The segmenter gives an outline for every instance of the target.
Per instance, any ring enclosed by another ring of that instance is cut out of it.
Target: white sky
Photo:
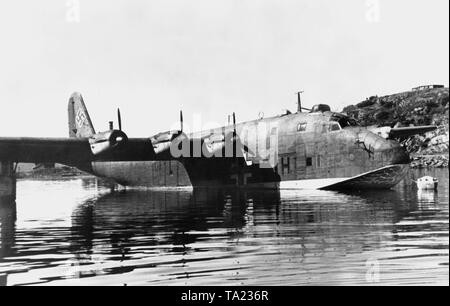
[[[179,110],[183,108],[186,126],[192,125],[194,114],[201,114],[203,121],[225,122],[228,114],[236,112],[238,121],[255,119],[261,110],[268,116],[278,114],[283,108],[296,109],[296,90],[305,90],[303,102],[306,107],[325,102],[338,112],[343,106],[361,101],[369,96],[400,92],[422,84],[435,83],[449,85],[449,0],[296,0],[288,1],[272,0],[199,0],[106,1],[80,0],[80,22],[70,22],[76,0],[23,0],[0,2],[0,136],[67,136],[67,102],[72,91],[82,92],[96,130],[107,130],[109,120],[115,119],[116,108],[121,107],[124,129],[129,136],[147,136],[169,129],[177,122]]]

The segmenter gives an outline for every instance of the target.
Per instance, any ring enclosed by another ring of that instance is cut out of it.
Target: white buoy
[[[424,176],[426,177],[419,178],[416,182],[417,186],[419,190],[437,190],[438,186],[438,181],[437,179],[430,176]]]

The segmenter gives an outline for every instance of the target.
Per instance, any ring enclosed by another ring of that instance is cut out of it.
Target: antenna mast
[[[297,91],[298,99],[298,107],[297,112],[302,112],[301,98],[301,94],[305,92],[303,91],[299,91],[298,93]]]
[[[122,123],[120,110],[118,107],[117,112],[118,122],[119,130],[122,131]]]

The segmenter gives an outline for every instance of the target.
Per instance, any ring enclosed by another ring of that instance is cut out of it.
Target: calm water
[[[357,194],[317,191],[239,191],[132,191],[112,193],[95,179],[82,179],[59,181],[18,181],[17,208],[0,207],[0,284],[15,285],[41,284],[46,285],[349,285],[414,285],[449,284],[449,238],[448,169],[428,172],[411,172],[411,178],[429,174],[439,177],[441,183],[438,192],[419,193],[410,183],[403,183],[393,191],[372,192]]]

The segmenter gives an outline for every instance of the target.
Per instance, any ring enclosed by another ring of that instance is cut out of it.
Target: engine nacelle
[[[174,130],[170,131],[164,132],[158,134],[151,137],[150,140],[153,146],[156,155],[166,151],[170,151],[170,147],[174,139],[182,134],[182,132],[178,130]]]
[[[99,155],[105,153],[123,146],[128,142],[128,138],[126,134],[119,130],[110,130],[110,131],[98,133],[92,136],[89,140],[91,150],[94,155]]]

